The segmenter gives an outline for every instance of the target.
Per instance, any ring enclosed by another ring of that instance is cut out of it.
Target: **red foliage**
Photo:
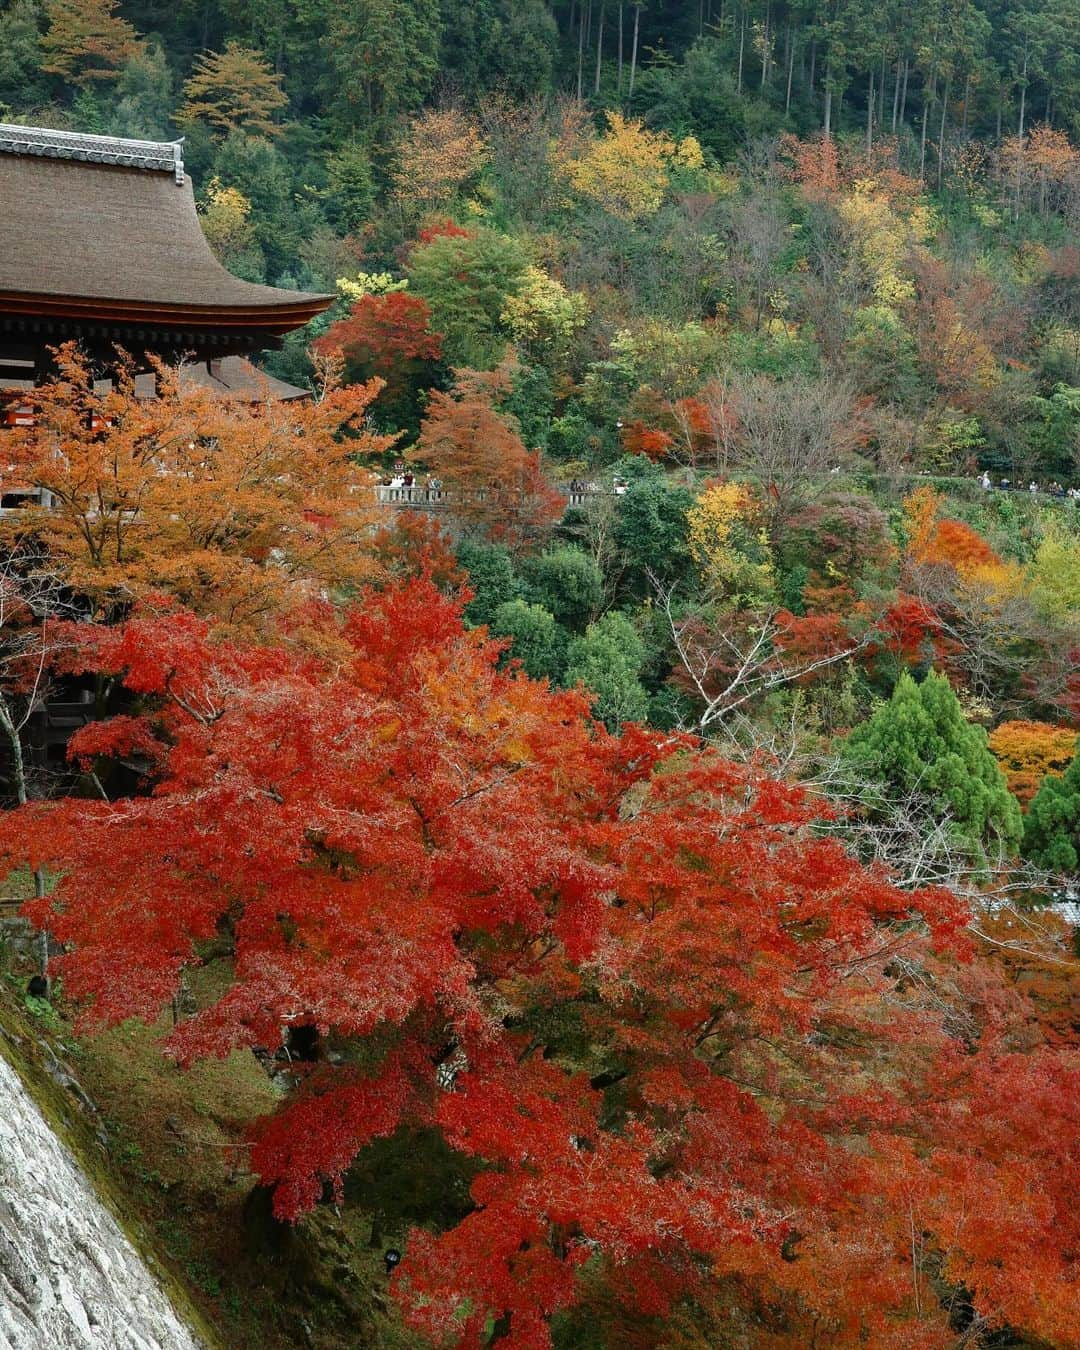
[[[692,1301],[704,1325],[694,1343],[724,1344],[736,1315],[767,1317],[784,1342],[905,1347],[950,1344],[948,1299],[934,1293],[937,1280],[969,1290],[976,1315],[1060,1346],[1079,1339],[1080,1065],[1067,1047],[1017,1050],[1010,1026],[1023,1002],[986,967],[956,964],[967,909],[943,891],[902,892],[823,832],[811,798],[686,738],[629,727],[619,739],[588,719],[585,700],[498,669],[499,646],[463,628],[458,609],[422,578],[369,595],[345,616],[322,615],[332,657],[209,640],[205,624],[180,610],[142,610],[118,630],[88,629],[82,660],[144,696],[148,731],[163,749],[152,792],[121,802],[41,802],[0,817],[0,857],[10,865],[38,855],[57,875],[55,894],[28,907],[65,944],[64,987],[99,1021],[155,1016],[210,938],[231,944],[228,987],[172,1033],[171,1050],[182,1060],[279,1043],[283,1026],[307,1024],[359,1050],[316,1065],[257,1138],[253,1160],[285,1219],[308,1211],[372,1138],[422,1123],[480,1162],[468,1217],[444,1233],[414,1232],[392,1286],[417,1334],[479,1347],[493,1319],[508,1318],[511,1344],[548,1347],[551,1314],[595,1298],[619,1345],[626,1324]],[[828,634],[792,623],[793,641],[828,643]],[[127,722],[116,726],[115,747],[134,743]],[[86,737],[101,751],[109,731]]]
[[[460,587],[465,578],[453,551],[452,542],[437,520],[420,512],[405,511],[397,513],[391,523],[379,529],[375,536],[375,553],[389,576],[399,579],[426,576],[443,591]]]
[[[379,295],[365,294],[353,307],[349,317],[335,322],[313,346],[322,357],[341,353],[350,379],[359,380],[377,376],[386,381],[385,397],[389,400],[398,398],[410,388],[424,364],[439,361],[442,350],[442,336],[430,329],[431,310],[425,300],[401,290]]]
[[[419,231],[416,242],[420,245],[425,245],[440,237],[473,238],[475,233],[459,225],[449,218],[445,218],[428,224]]]
[[[542,533],[559,518],[565,508],[565,501],[544,478],[538,454],[527,451],[514,418],[500,410],[499,403],[511,390],[511,367],[505,364],[493,371],[458,370],[451,391],[432,390],[416,445],[409,453],[409,460],[436,475],[448,492],[455,517],[514,547]]]
[[[675,442],[674,435],[661,429],[648,427],[644,422],[639,420],[626,424],[620,433],[624,448],[628,454],[640,454],[657,461],[665,459]]]
[[[925,655],[924,648],[928,638],[940,631],[941,621],[931,606],[917,598],[901,592],[885,612],[879,624],[885,647],[906,663],[916,663]]]

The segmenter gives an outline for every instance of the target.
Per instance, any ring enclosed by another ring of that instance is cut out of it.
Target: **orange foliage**
[[[1061,777],[1076,754],[1077,736],[1076,728],[1037,721],[1016,720],[1002,723],[989,736],[989,746],[1005,773],[1009,789],[1024,806],[1028,804],[1046,776]]]
[[[938,516],[943,500],[931,487],[920,487],[904,501],[905,524],[908,538],[908,557],[917,564],[950,566],[965,578],[992,569],[1003,569],[1002,560],[979,534],[963,522]]]
[[[36,426],[8,434],[5,484],[31,486],[51,495],[50,510],[25,509],[3,521],[6,539],[37,538],[66,582],[106,610],[163,589],[230,628],[257,629],[305,596],[363,581],[374,573],[370,534],[376,510],[369,487],[371,475],[358,465],[358,457],[381,455],[395,440],[367,432],[364,419],[381,383],[339,387],[329,383],[320,398],[308,402],[247,404],[223,401],[196,387],[179,384],[174,371],[159,369],[159,398],[137,396],[132,372],[121,372],[115,389],[96,393],[86,362],[69,345],[58,353],[59,375],[34,393]]]
[[[432,207],[449,200],[483,167],[488,155],[487,148],[473,119],[458,109],[427,109],[411,121],[407,135],[398,149],[397,165],[392,176],[394,196],[403,202]]]
[[[498,402],[510,392],[512,365],[505,363],[492,372],[459,369],[451,391],[432,390],[418,440],[407,458],[437,476],[450,494],[457,519],[516,546],[535,536],[559,518],[566,503],[544,480],[537,456],[526,449],[513,418],[498,409]]]

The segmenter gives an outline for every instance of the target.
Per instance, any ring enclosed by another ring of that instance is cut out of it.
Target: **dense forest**
[[[730,0],[175,0],[5,0],[0,5],[0,120],[183,143],[206,238],[236,276],[327,295],[327,312],[262,360],[311,399],[263,407],[221,402],[161,368],[158,400],[140,398],[130,370],[105,389],[72,346],[34,398],[35,426],[5,433],[6,480],[47,492],[52,507],[0,519],[0,725],[15,807],[0,814],[5,884],[51,941],[49,1000],[28,995],[23,959],[0,947],[19,1022],[64,1049],[99,1106],[125,1192],[227,1346],[665,1347],[1080,1347],[1080,243],[1080,3],[1076,0]],[[29,749],[35,707],[80,682],[95,702],[62,767],[39,768]]]

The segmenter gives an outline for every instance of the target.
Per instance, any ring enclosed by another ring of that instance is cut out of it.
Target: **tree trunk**
[[[602,0],[600,11],[598,29],[594,86],[594,97],[599,95],[602,69],[603,42],[606,8],[606,0]]]
[[[965,139],[967,134],[971,82],[972,78],[969,71],[966,78],[963,104],[962,125],[962,133]]]
[[[931,73],[930,79],[924,91],[923,99],[920,153],[920,168],[919,177],[921,182],[925,182],[925,167],[928,125],[930,112],[936,98],[936,66]]]
[[[1021,98],[1019,114],[1019,124],[1018,133],[1020,140],[1024,138],[1027,83],[1028,61],[1028,53],[1025,47],[1023,68],[1021,78]]]
[[[831,139],[832,89],[830,74],[830,66],[828,62],[825,67],[824,84],[825,91],[824,98],[824,108],[823,131],[826,140]]]
[[[906,118],[906,107],[910,69],[910,56],[906,56],[904,60],[904,70],[902,91],[900,117],[900,123],[903,124]]]
[[[631,60],[629,79],[628,97],[632,98],[635,84],[639,34],[639,25],[641,6],[639,2],[635,7],[634,26],[633,30]]]
[[[577,98],[579,102],[583,100],[583,74],[585,31],[585,6],[583,0],[579,15],[579,29],[577,75]]]
[[[0,696],[0,728],[8,742],[11,755],[12,771],[18,806],[26,806],[29,799],[20,728],[16,724],[5,699]],[[36,899],[44,898],[46,891],[44,874],[40,868],[35,868],[33,872],[34,892]],[[41,938],[39,963],[42,976],[47,976],[48,956],[48,936],[44,931]]]
[[[792,36],[792,32],[790,22],[788,28],[788,61],[785,106],[785,116],[790,114],[795,50],[796,44]]]
[[[816,75],[816,49],[817,45],[816,38],[811,41],[809,78],[808,83],[811,95],[811,101],[813,101],[813,97]]]
[[[892,134],[896,134],[898,121],[902,58],[898,53],[894,85],[891,128]]]
[[[945,146],[946,126],[946,117],[949,101],[951,82],[951,76],[947,79],[943,97],[939,133],[937,186],[940,193],[943,181],[943,162]]]
[[[878,107],[876,115],[876,120],[879,131],[884,122],[885,94],[887,70],[887,64],[884,50],[882,54],[880,73],[878,84],[879,89],[878,98]]]
[[[617,94],[621,100],[623,88],[624,58],[624,3],[620,2],[618,8],[618,55],[617,78]]]
[[[875,97],[875,73],[871,70],[869,77],[869,84],[867,104],[866,137],[866,147],[867,157],[871,155],[873,147],[873,132]]]
[[[763,38],[761,77],[760,86],[763,91],[766,87],[769,65],[771,11],[771,7],[767,5]]]
[[[746,22],[746,17],[745,8],[743,8],[741,13],[740,36],[738,54],[737,89],[737,94],[741,95],[742,90],[744,57]]]

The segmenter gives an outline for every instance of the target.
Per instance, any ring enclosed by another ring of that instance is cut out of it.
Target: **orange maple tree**
[[[370,535],[376,512],[369,473],[359,461],[382,453],[395,438],[373,436],[364,421],[381,383],[342,387],[330,381],[311,402],[278,403],[269,396],[253,404],[223,401],[196,387],[180,384],[175,370],[158,368],[158,397],[145,397],[132,372],[121,369],[114,388],[97,388],[84,359],[71,347],[60,352],[58,376],[34,392],[34,426],[9,433],[3,486],[33,488],[45,494],[43,507],[26,509],[2,522],[5,538],[38,540],[54,569],[76,590],[107,612],[160,588],[231,627],[254,627],[295,604],[302,595],[358,584],[372,575]]]
[[[140,698],[142,713],[87,727],[71,744],[77,759],[139,751],[151,791],[124,800],[36,803],[0,818],[0,857],[50,866],[57,888],[28,911],[62,943],[65,988],[97,1022],[156,1016],[184,974],[228,946],[225,984],[170,1037],[180,1062],[246,1047],[277,1048],[285,1028],[311,1027],[337,1051],[302,1073],[284,1106],[256,1134],[251,1162],[286,1220],[312,1209],[373,1139],[432,1130],[476,1165],[467,1214],[444,1230],[415,1229],[391,1285],[413,1330],[439,1344],[484,1345],[495,1322],[509,1346],[550,1347],[552,1318],[606,1325],[611,1344],[659,1340],[673,1315],[697,1343],[722,1344],[733,1325],[757,1328],[769,1343],[941,1347],[955,1343],[955,1318],[1065,1346],[1080,1339],[1080,1061],[1074,1048],[1017,1041],[1025,1000],[984,963],[965,960],[967,908],[941,890],[902,891],[819,828],[821,809],[809,796],[686,738],[629,727],[615,738],[588,717],[585,700],[499,668],[500,647],[462,625],[459,609],[423,577],[367,595],[344,615],[320,607],[304,621],[325,626],[333,658],[211,638],[206,623],[179,607],[145,607],[121,627],[75,626],[68,666],[111,673]]]
[[[432,473],[450,495],[454,516],[469,527],[516,545],[533,538],[557,520],[566,503],[544,479],[538,455],[526,449],[514,418],[498,407],[511,390],[513,366],[506,362],[493,371],[456,370],[454,386],[448,391],[432,390],[416,444],[409,452],[409,461]]]
[[[1009,789],[1025,807],[1047,775],[1061,777],[1075,756],[1077,744],[1077,730],[1073,727],[1029,720],[1015,720],[1002,723],[990,733],[989,746],[1005,773]]]

